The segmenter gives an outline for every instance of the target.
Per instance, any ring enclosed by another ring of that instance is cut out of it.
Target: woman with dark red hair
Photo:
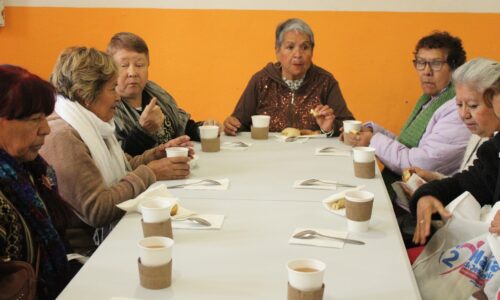
[[[29,262],[37,272],[37,299],[55,299],[68,281],[68,264],[66,256],[66,244],[62,238],[66,226],[65,216],[67,207],[58,194],[54,172],[40,156],[38,152],[44,143],[45,136],[51,132],[46,117],[53,112],[55,101],[55,90],[49,83],[19,67],[0,64],[0,258]],[[2,272],[1,277],[7,276]]]

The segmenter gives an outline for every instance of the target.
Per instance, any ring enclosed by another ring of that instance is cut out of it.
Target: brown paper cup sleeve
[[[201,139],[201,147],[203,152],[216,152],[220,151],[220,139],[218,136],[217,138],[209,139]]]
[[[295,288],[288,283],[288,300],[319,300],[323,299],[324,289],[325,289],[325,285],[323,284],[321,288],[317,290],[313,291],[301,291]]]
[[[143,232],[144,237],[157,236],[169,237],[169,238],[173,239],[173,234],[171,220],[169,217],[169,219],[163,222],[155,223],[146,223],[141,219],[142,226]]]
[[[345,201],[346,207],[346,216],[349,220],[362,222],[363,221],[367,221],[371,219],[372,210],[373,204],[373,200],[365,202],[356,202],[347,200]]]
[[[361,178],[367,178],[367,179],[376,177],[375,176],[375,161],[369,162],[364,162],[364,163],[353,161],[354,167],[354,173],[356,177]]]
[[[151,289],[161,289],[169,287],[171,284],[172,264],[172,260],[168,263],[160,266],[150,267],[142,265],[139,257],[138,263],[140,279],[140,283],[144,288]]]
[[[259,139],[261,140],[268,139],[268,137],[269,127],[264,127],[260,128],[251,126],[251,137],[254,139]]]

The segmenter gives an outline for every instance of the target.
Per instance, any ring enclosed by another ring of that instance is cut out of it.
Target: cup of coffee
[[[354,135],[356,135],[361,131],[362,123],[361,121],[353,120],[346,120],[344,121],[343,122],[343,129],[344,139],[344,143],[348,145],[352,145],[349,142],[347,137]]]
[[[346,218],[347,216],[348,231],[357,232],[366,232],[369,226],[369,222],[371,218],[374,198],[374,194],[370,192],[364,191],[353,191],[345,193]]]
[[[250,117],[252,118],[251,137],[254,139],[263,140],[268,139],[269,128],[270,120],[270,116],[266,115],[254,115]]]
[[[204,125],[199,127],[201,142],[202,151],[205,152],[219,152],[220,150],[219,127],[220,126],[214,125]]]
[[[153,198],[155,199],[145,200],[139,204],[139,209],[142,214],[142,223],[143,233],[145,237],[154,236],[161,236],[166,237],[173,238],[172,226],[170,217],[171,209],[174,203],[178,203],[176,198],[168,199],[170,198]]]
[[[359,178],[375,178],[375,148],[369,147],[353,147],[353,155],[354,175]]]
[[[165,149],[167,158],[168,157],[187,157],[188,155],[189,149],[186,147],[170,147]]]
[[[160,237],[154,236],[141,239],[138,243],[139,253],[138,265],[139,267],[140,282],[143,287],[150,289],[160,289],[168,287],[171,285],[172,262],[172,250],[174,243],[172,239],[165,237]]]
[[[292,288],[302,292],[308,292],[321,290],[323,286],[323,281],[324,273],[326,266],[324,262],[314,259],[297,259],[289,261],[287,264],[289,286]]]

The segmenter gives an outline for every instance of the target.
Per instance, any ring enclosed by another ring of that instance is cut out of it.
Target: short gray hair
[[[475,89],[481,94],[495,82],[498,78],[500,74],[500,64],[496,61],[484,58],[475,58],[456,69],[453,74],[453,81],[455,85],[465,85]]]
[[[311,43],[311,47],[314,48],[314,35],[309,25],[302,20],[297,18],[293,18],[285,21],[277,26],[275,34],[275,49],[279,49],[282,43],[284,34],[289,31],[294,30],[303,33],[307,34]]]

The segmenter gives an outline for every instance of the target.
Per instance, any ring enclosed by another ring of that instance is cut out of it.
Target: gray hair
[[[289,31],[294,30],[298,32],[307,34],[311,43],[311,47],[314,48],[314,35],[309,25],[302,20],[297,18],[293,18],[285,21],[277,26],[275,36],[275,49],[279,49],[282,43],[284,34]]]
[[[476,58],[464,64],[455,70],[453,74],[453,81],[455,85],[466,85],[476,90],[481,94],[495,82],[498,78],[500,74],[500,64],[496,61],[484,58]]]

